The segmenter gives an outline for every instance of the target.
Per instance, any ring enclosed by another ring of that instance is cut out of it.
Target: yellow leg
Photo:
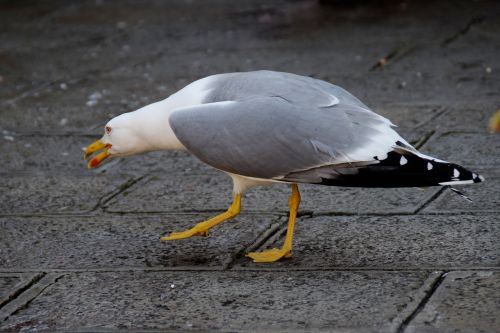
[[[174,232],[167,236],[164,236],[159,239],[163,241],[168,240],[175,240],[189,238],[195,236],[208,236],[208,230],[214,226],[218,224],[234,217],[240,213],[241,207],[241,194],[236,194],[231,205],[227,211],[208,220],[203,222],[199,223],[192,228],[181,232]]]
[[[289,199],[289,204],[290,210],[286,236],[285,241],[281,249],[274,248],[260,252],[251,252],[246,255],[251,258],[252,258],[254,262],[273,262],[278,260],[284,257],[291,257],[292,253],[292,245],[294,229],[296,218],[297,213],[300,202],[300,193],[297,184],[292,184],[292,193]]]

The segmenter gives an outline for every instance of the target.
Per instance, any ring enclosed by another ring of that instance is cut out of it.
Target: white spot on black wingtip
[[[429,171],[433,169],[433,167],[432,163],[428,162],[427,165],[427,170],[429,170]]]
[[[456,179],[457,178],[460,176],[460,172],[456,169],[453,169],[453,175]]]
[[[475,183],[483,182],[485,179],[484,177],[475,173],[472,173],[472,178]]]
[[[403,156],[401,156],[400,163],[400,165],[404,165],[407,164],[408,160]]]

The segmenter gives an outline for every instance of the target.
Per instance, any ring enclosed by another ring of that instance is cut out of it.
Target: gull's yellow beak
[[[89,169],[95,168],[96,167],[100,165],[102,161],[109,157],[111,155],[108,150],[112,147],[110,146],[112,145],[103,143],[101,140],[97,140],[86,148],[84,155],[84,159],[86,160],[95,152],[99,152],[97,151],[104,150],[93,157],[93,158],[89,160],[87,165]]]

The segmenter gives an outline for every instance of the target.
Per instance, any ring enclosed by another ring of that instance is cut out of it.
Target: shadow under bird
[[[303,183],[334,186],[365,187],[421,187],[476,183],[483,181],[483,177],[458,165],[421,154],[398,134],[389,120],[373,112],[364,103],[342,88],[324,81],[287,73],[268,71],[256,71],[213,75],[194,82],[163,100],[114,118],[107,123],[103,137],[87,147],[85,154],[89,168],[95,168],[108,157],[124,156],[159,150],[181,150],[188,151],[205,163],[228,174],[233,180],[233,201],[227,211],[181,232],[174,232],[159,239],[167,241],[207,235],[210,228],[239,214],[241,206],[241,194],[254,186],[281,183],[291,183],[290,209],[287,232],[282,248],[248,253],[255,262],[272,262],[292,255],[292,240],[300,196],[298,184]]]

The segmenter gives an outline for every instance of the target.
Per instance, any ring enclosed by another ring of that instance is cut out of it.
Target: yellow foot
[[[208,236],[208,230],[202,230],[194,228],[179,232],[174,232],[169,235],[163,236],[159,239],[162,241],[172,240],[176,240],[188,238],[195,236],[201,236],[205,237]]]
[[[292,253],[291,254],[291,250],[274,248],[272,249],[267,250],[260,252],[251,252],[245,255],[251,258],[255,262],[274,262],[284,257],[286,258],[291,257]]]

